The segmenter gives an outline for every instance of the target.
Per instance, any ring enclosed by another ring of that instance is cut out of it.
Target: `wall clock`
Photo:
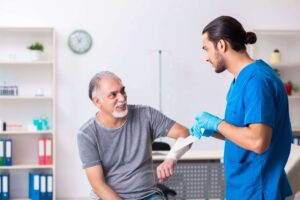
[[[92,38],[90,34],[87,31],[83,30],[74,30],[69,36],[68,41],[68,45],[69,47],[74,53],[79,54],[83,54],[89,51],[92,45]]]

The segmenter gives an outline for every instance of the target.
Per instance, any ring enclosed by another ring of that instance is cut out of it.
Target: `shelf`
[[[53,97],[49,96],[0,96],[0,100],[53,100]]]
[[[41,134],[45,134],[45,135],[49,134],[53,134],[53,131],[52,130],[49,130],[45,131],[0,131],[0,135],[19,135],[17,134],[22,135],[30,135]]]
[[[56,120],[56,47],[56,40],[55,29],[52,27],[0,27],[0,39],[4,42],[0,49],[0,74],[8,86],[18,85],[19,96],[0,96],[0,115],[1,121],[12,121],[24,125],[19,128],[9,128],[8,131],[0,131],[0,137],[12,139],[14,143],[12,147],[12,157],[14,161],[12,166],[0,166],[1,172],[6,172],[10,174],[10,185],[15,187],[10,192],[10,199],[17,200],[30,200],[25,192],[29,190],[28,183],[28,172],[33,171],[40,173],[50,173],[56,176],[56,168],[55,164],[56,156],[56,132],[55,128]],[[39,138],[47,138],[52,139],[52,157],[53,163],[50,165],[39,165],[37,161],[37,155],[40,148],[45,148],[40,146],[37,142]],[[38,118],[42,116],[47,116],[52,125],[51,130],[36,131],[32,131],[34,128],[27,127],[26,123],[33,124],[29,120],[34,118]],[[26,47],[37,40],[45,46],[45,53],[40,60],[34,61]],[[55,190],[56,180],[53,178],[53,199],[57,199]],[[40,91],[44,91],[44,96],[34,96]]]
[[[53,61],[37,61],[29,62],[31,61],[26,62],[28,61],[20,62],[10,62],[0,61],[0,65],[8,65],[12,66],[13,65],[21,65],[19,66],[24,65],[52,65],[53,63]]]
[[[292,127],[292,132],[299,132],[300,134],[300,127]]]
[[[281,37],[288,36],[299,36],[300,34],[300,30],[273,30],[261,29],[257,29],[253,31],[258,35],[275,36],[283,36]]]
[[[289,98],[287,99],[292,100],[300,100],[300,95],[292,95],[287,97]]]
[[[11,198],[11,200],[31,200],[28,198]]]
[[[31,200],[28,198],[9,198],[12,200]]]
[[[281,64],[271,64],[269,65],[273,67],[271,68],[284,69],[298,69],[296,68],[300,69],[300,63],[294,63],[296,64],[290,63],[283,63]]]
[[[49,32],[53,31],[53,28],[49,27],[2,27],[1,26],[0,31],[5,32],[5,31],[8,32],[19,32],[17,31],[22,32]]]
[[[53,165],[41,165],[34,164],[30,165],[20,165],[4,166],[0,166],[0,170],[18,169],[52,169],[53,167]]]

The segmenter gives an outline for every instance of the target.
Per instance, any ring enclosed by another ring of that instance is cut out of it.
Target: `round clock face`
[[[74,53],[81,54],[86,53],[91,48],[92,44],[92,38],[89,33],[83,30],[75,30],[75,31],[71,33],[68,39],[68,44],[70,48]]]

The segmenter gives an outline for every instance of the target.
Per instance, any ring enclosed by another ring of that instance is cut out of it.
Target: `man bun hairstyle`
[[[238,51],[245,51],[246,49],[246,44],[254,44],[256,41],[256,34],[253,32],[246,32],[240,22],[235,19],[235,18],[228,16],[220,16],[212,21],[203,29],[202,34],[208,33],[208,39],[214,43],[215,47],[216,47],[218,42],[222,39],[227,41],[230,45],[233,50]]]
[[[246,37],[245,44],[254,44],[257,40],[256,34],[253,32],[246,32]]]

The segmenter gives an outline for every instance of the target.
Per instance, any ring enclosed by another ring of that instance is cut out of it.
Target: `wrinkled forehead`
[[[124,87],[121,81],[118,79],[114,77],[106,77],[99,81],[99,87],[102,92],[105,92],[118,91],[122,88]]]

